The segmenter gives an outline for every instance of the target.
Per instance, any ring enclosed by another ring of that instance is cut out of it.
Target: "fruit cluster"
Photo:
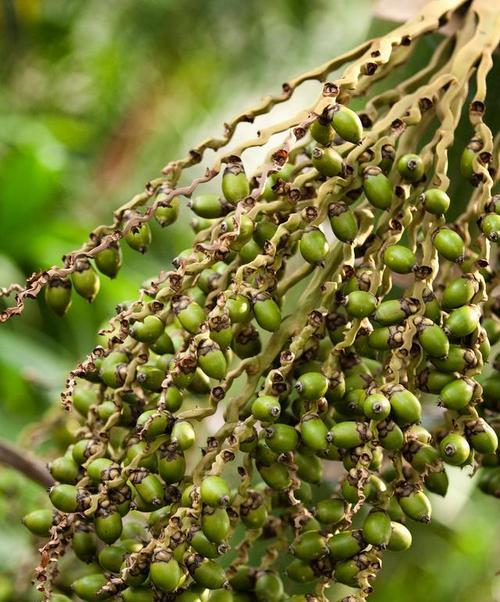
[[[500,498],[500,458],[498,451],[500,368],[495,357],[500,339],[500,305],[494,293],[499,284],[493,255],[500,233],[500,197],[496,195],[498,148],[484,120],[488,59],[500,38],[483,3],[473,1],[457,34],[442,43],[427,69],[403,81],[398,88],[372,97],[360,113],[347,106],[349,99],[365,95],[371,84],[409,56],[420,34],[436,30],[459,1],[431,3],[425,16],[347,56],[351,64],[342,78],[326,84],[314,109],[261,132],[258,138],[225,155],[220,193],[193,194],[195,185],[182,189],[196,218],[194,246],[174,259],[174,267],[144,288],[138,301],[120,306],[99,346],[71,373],[64,399],[82,418],[75,443],[49,466],[56,483],[49,493],[54,510],[39,510],[24,518],[29,530],[48,538],[38,572],[41,590],[53,579],[57,559],[68,549],[96,570],[72,584],[75,595],[85,600],[212,602],[313,602],[326,600],[326,590],[336,582],[356,589],[343,602],[366,600],[386,551],[403,551],[411,546],[411,521],[429,523],[432,509],[427,492],[445,496],[448,486],[447,465],[481,469],[479,487]],[[68,309],[73,289],[90,301],[98,294],[99,272],[114,278],[122,262],[118,236],[72,263],[71,275],[52,275],[46,288],[46,303],[61,315]],[[174,169],[156,190],[151,211],[123,210],[123,237],[131,247],[144,253],[152,239],[146,215],[167,226],[177,218],[181,198],[174,185],[180,171]],[[460,171],[448,176],[448,156],[473,72],[477,88],[468,113],[473,135],[461,156]],[[289,135],[251,178],[245,173],[244,151],[285,130]],[[457,220],[447,224],[449,176],[469,187],[470,203]],[[196,185],[218,175],[211,170]],[[65,595],[53,593],[51,600],[66,600]],[[213,423],[219,430],[206,436]]]

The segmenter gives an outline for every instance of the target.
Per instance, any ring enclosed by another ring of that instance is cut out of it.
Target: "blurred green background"
[[[373,18],[373,5],[367,0],[248,0],[244,2],[179,0],[0,0],[0,287],[59,262],[64,253],[79,246],[94,226],[109,221],[113,209],[136,193],[171,159],[183,156],[192,143],[221,132],[222,123],[269,92],[277,93],[282,82],[391,27]],[[139,284],[157,272],[190,243],[187,212],[166,234],[154,225],[154,245],[145,258],[124,247],[125,266],[116,281],[102,280],[101,292],[92,307],[76,296],[68,314],[62,321],[49,313],[42,300],[29,303],[23,316],[0,327],[0,437],[30,444],[40,437],[32,423],[48,413],[55,425],[58,421],[57,400],[68,370],[94,345],[96,330],[112,313],[117,302],[135,297]],[[470,479],[456,470],[446,503],[436,499],[436,519],[430,527],[415,528],[415,546],[402,556],[389,556],[373,597],[374,602],[492,602],[500,600],[500,582],[494,575],[500,553],[498,502],[474,491]],[[10,471],[0,470],[0,601],[37,599],[29,585],[29,574],[36,562],[33,543],[18,522],[23,513],[39,504],[45,492]],[[424,64],[434,46],[432,40],[424,41],[416,61]],[[64,441],[64,428],[56,427],[55,436]]]

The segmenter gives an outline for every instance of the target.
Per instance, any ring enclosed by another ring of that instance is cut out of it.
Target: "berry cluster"
[[[368,597],[386,551],[403,551],[411,546],[411,521],[429,523],[432,509],[427,492],[445,496],[448,486],[447,465],[481,469],[479,485],[484,492],[500,497],[500,458],[498,452],[500,368],[495,357],[500,339],[500,309],[494,252],[500,233],[500,199],[493,189],[497,182],[499,147],[485,122],[486,76],[499,36],[483,3],[473,1],[452,41],[444,40],[426,69],[402,82],[398,88],[372,96],[361,113],[346,106],[351,98],[365,96],[372,84],[409,56],[418,36],[441,26],[454,2],[432,2],[424,17],[356,51],[344,77],[326,84],[315,108],[270,129],[225,155],[220,194],[185,192],[194,217],[194,246],[174,259],[174,267],[142,290],[140,300],[119,307],[100,345],[70,376],[63,400],[81,416],[81,428],[73,445],[49,466],[56,483],[49,493],[54,510],[41,510],[26,516],[25,523],[35,534],[49,538],[38,574],[41,590],[53,579],[57,559],[70,547],[78,558],[97,567],[94,573],[73,582],[74,593],[83,600],[211,602],[314,602],[326,600],[326,590],[336,582],[356,589],[342,601],[359,602]],[[164,227],[176,220],[181,199],[174,183],[179,171],[175,169],[155,190],[150,212],[134,207],[121,212],[122,236],[96,240],[93,253],[78,258],[66,273],[51,274],[46,289],[46,303],[62,316],[69,307],[73,289],[91,302],[99,291],[99,272],[114,278],[122,263],[119,238],[143,253],[152,241],[147,218],[154,216]],[[460,172],[448,175],[448,157],[473,73],[477,88],[468,113],[473,137],[461,155]],[[244,168],[244,151],[286,131],[288,137],[250,178]],[[450,176],[469,187],[470,203],[457,220],[447,224]],[[65,595],[53,593],[51,600],[66,601]],[[209,170],[202,183],[218,174]]]

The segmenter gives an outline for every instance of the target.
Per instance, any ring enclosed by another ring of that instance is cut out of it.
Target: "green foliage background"
[[[91,228],[110,219],[112,210],[139,190],[171,159],[183,155],[197,140],[220,133],[223,121],[269,92],[277,92],[282,82],[391,27],[372,18],[372,6],[368,0],[247,0],[243,2],[184,0],[1,0],[0,9],[0,286],[23,280],[26,275],[59,262],[61,255],[82,244]],[[153,248],[144,259],[125,247],[125,266],[116,282],[103,279],[100,296],[91,307],[77,297],[64,321],[50,314],[42,301],[29,303],[23,316],[0,328],[0,437],[20,441],[29,448],[34,440],[50,453],[50,447],[64,442],[66,434],[56,402],[67,372],[94,344],[96,330],[112,313],[116,302],[135,297],[138,285],[167,265],[175,255],[190,244],[187,211],[167,235],[155,227]],[[500,554],[498,502],[474,491],[470,479],[456,470],[446,502],[437,499],[433,526],[413,528],[415,543],[411,551],[400,556],[387,554],[386,566],[376,586],[373,602],[492,602],[500,600],[500,580],[494,576]],[[35,563],[34,543],[18,523],[21,515],[40,504],[45,492],[9,470],[0,471],[0,602],[38,599],[29,584],[29,573]],[[44,416],[53,423],[54,440],[50,445],[32,423]],[[434,47],[432,39],[424,41],[412,63],[418,66],[426,62]]]

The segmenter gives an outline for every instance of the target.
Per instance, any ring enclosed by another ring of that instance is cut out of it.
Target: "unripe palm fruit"
[[[231,527],[229,516],[225,508],[204,508],[201,518],[201,528],[206,538],[213,543],[220,544],[225,540]]]
[[[406,515],[413,520],[420,522],[429,523],[431,519],[432,509],[430,502],[426,495],[421,490],[410,490],[398,498],[399,504]]]
[[[351,244],[358,234],[358,227],[359,227],[357,218],[353,211],[343,202],[339,202],[330,204],[328,210],[329,221],[333,232],[340,241]]]
[[[446,330],[454,337],[461,338],[473,333],[476,329],[478,327],[481,316],[481,311],[477,305],[465,305],[452,311],[445,321]]]
[[[322,524],[333,525],[341,521],[345,515],[345,505],[343,501],[339,499],[323,499],[318,502],[315,507],[315,516]]]
[[[444,468],[442,470],[435,472],[430,472],[426,475],[424,480],[425,486],[429,491],[438,495],[445,497],[447,493],[449,483],[448,476]]]
[[[474,181],[476,175],[474,171],[473,162],[478,152],[482,149],[483,144],[480,138],[472,138],[462,153],[460,161],[460,170],[462,175],[467,179],[471,181]]]
[[[88,503],[89,497],[86,491],[82,489],[78,489],[76,486],[68,484],[60,484],[52,487],[49,492],[50,499],[55,508],[63,512],[67,513],[80,511],[86,508]]]
[[[447,193],[440,189],[433,188],[425,191],[422,196],[423,198],[423,204],[426,211],[434,215],[441,215],[447,212],[450,205],[450,199]]]
[[[148,587],[128,587],[120,593],[122,597],[124,602],[154,602],[154,592]]]
[[[342,172],[343,166],[343,161],[341,156],[335,149],[327,147],[323,148],[316,146],[312,152],[312,165],[321,174],[328,177],[333,177],[338,175]]]
[[[159,555],[153,556],[153,560],[150,565],[150,570],[149,574],[152,581],[158,589],[164,592],[172,592],[177,590],[182,581],[183,574],[178,562],[173,558],[162,560],[163,554],[166,559],[167,554],[161,551]]]
[[[371,439],[371,435],[366,423],[351,421],[346,421],[335,424],[331,429],[330,432],[331,441],[336,447],[344,449],[350,449],[359,446]]]
[[[393,412],[396,418],[396,421],[401,425],[417,423],[421,421],[422,413],[422,408],[420,402],[414,394],[400,385],[394,385],[389,392],[389,398]]]
[[[326,540],[318,531],[308,531],[299,535],[292,544],[290,548],[291,553],[296,557],[302,560],[310,561],[320,558],[328,553],[328,548]]]
[[[429,320],[423,318],[417,325],[419,342],[428,356],[438,358],[444,358],[448,356],[450,344],[445,332],[436,324]]]
[[[192,555],[187,558],[186,563],[189,572],[195,582],[201,586],[211,590],[223,588],[226,583],[226,576],[223,568],[218,565],[215,561],[204,559],[198,555]]]
[[[44,510],[36,510],[24,516],[22,520],[23,523],[32,533],[41,537],[48,537],[50,529],[53,524],[54,514],[52,510]]]
[[[328,389],[328,380],[324,375],[319,372],[308,372],[301,375],[296,381],[295,388],[302,399],[311,400],[316,400],[324,396]]]
[[[412,251],[402,245],[391,245],[386,248],[383,256],[385,265],[395,272],[401,274],[407,274],[411,272],[416,263],[416,257]]]
[[[376,310],[374,315],[374,319],[381,324],[385,326],[391,326],[402,322],[409,316],[417,312],[420,305],[418,299],[402,297],[399,299],[394,299],[383,301]]]
[[[95,255],[95,260],[96,266],[100,272],[113,279],[118,273],[122,265],[122,253],[121,248],[118,242],[112,242],[106,248]]]
[[[141,253],[145,253],[151,244],[152,236],[151,228],[147,222],[143,222],[131,228],[125,236],[126,243],[133,249]]]
[[[203,218],[212,219],[220,217],[226,214],[229,208],[226,202],[219,198],[219,196],[215,194],[204,194],[194,197],[188,204],[194,213]]]
[[[206,319],[206,314],[204,309],[197,303],[186,296],[177,296],[172,299],[172,308],[183,328],[192,334],[195,334],[199,329],[201,325]]]
[[[145,469],[136,469],[129,478],[131,482],[144,502],[153,506],[158,507],[162,506],[164,502],[164,486],[156,474],[152,473]]]
[[[324,260],[328,254],[329,250],[329,245],[323,232],[318,228],[314,227],[309,229],[304,232],[300,240],[299,247],[301,254],[305,261],[312,264],[316,264]]]
[[[79,468],[73,458],[65,455],[55,459],[48,466],[50,472],[55,480],[62,483],[74,484],[77,480],[79,473]]]
[[[346,311],[352,316],[356,318],[363,318],[372,315],[376,310],[378,303],[377,298],[372,293],[365,291],[353,291],[347,295],[345,305]]]
[[[171,442],[184,451],[188,449],[194,445],[196,438],[195,430],[190,422],[182,420],[175,423],[172,429],[171,434]]]
[[[266,428],[265,433],[266,441],[271,450],[278,454],[285,453],[295,450],[297,447],[299,439],[298,433],[295,428],[289,425],[280,423],[275,423],[272,427]]]
[[[442,305],[444,309],[448,310],[457,308],[470,303],[470,302],[479,289],[479,285],[475,277],[470,274],[464,274],[449,283],[444,289],[442,297]]]
[[[216,342],[205,339],[205,340],[201,342],[198,348],[198,364],[205,374],[209,377],[217,380],[221,380],[225,378],[227,373],[227,362],[224,354]]]
[[[255,298],[253,302],[253,311],[258,324],[265,330],[272,332],[276,332],[279,328],[281,323],[281,311],[275,300],[267,293],[260,293]]]
[[[177,219],[179,212],[179,198],[174,197],[167,201],[164,201],[156,207],[154,214],[156,220],[161,227],[165,227],[175,222]],[[158,195],[156,200],[160,200],[159,199],[162,192],[161,190]]]
[[[363,526],[363,538],[368,543],[375,546],[384,546],[388,544],[391,536],[391,521],[389,515],[382,511],[375,510],[366,516]]]
[[[397,168],[399,173],[404,180],[414,183],[420,181],[424,175],[424,165],[422,159],[417,154],[406,154],[399,159],[397,163]]]
[[[89,302],[92,302],[98,294],[100,287],[100,281],[99,277],[87,259],[80,259],[75,264],[75,271],[73,272],[71,277],[74,288],[83,298]]]
[[[62,316],[66,313],[71,305],[71,295],[72,287],[70,279],[56,277],[52,277],[47,285],[45,289],[45,300],[47,304],[57,315]]]
[[[404,442],[404,435],[401,429],[394,421],[388,420],[384,420],[377,423],[378,439],[383,448],[389,450],[393,450],[402,449]]]
[[[445,462],[452,465],[459,466],[465,463],[469,457],[470,453],[470,447],[465,437],[457,433],[451,433],[442,440],[440,444],[440,448],[441,454]]]
[[[253,402],[251,410],[254,418],[263,422],[273,422],[279,418],[281,411],[281,406],[277,397],[265,395],[259,397]]]
[[[466,377],[462,377],[461,379],[453,380],[445,385],[440,392],[440,401],[445,408],[455,411],[460,411],[466,408],[472,400],[476,385],[475,381]]]
[[[366,168],[363,174],[363,190],[369,202],[375,207],[379,209],[386,210],[392,205],[393,195],[393,187],[390,181],[380,168],[373,166]]]
[[[227,297],[225,306],[228,310],[230,319],[233,324],[237,323],[246,322],[250,319],[251,313],[251,304],[249,299],[245,296],[241,294],[237,294],[231,297]]]
[[[362,533],[359,529],[354,531],[342,531],[332,536],[328,541],[328,547],[330,556],[334,561],[345,560],[351,558],[365,548],[367,544],[364,540]]]
[[[288,578],[295,582],[300,583],[308,583],[316,580],[317,576],[314,571],[309,562],[306,562],[299,559],[293,559],[288,565],[286,569],[286,574]]]
[[[135,339],[141,342],[150,343],[156,340],[164,331],[164,325],[161,319],[154,315],[148,315],[141,321],[135,321],[130,330],[130,335]]]
[[[385,420],[389,416],[391,409],[391,405],[388,399],[383,394],[377,393],[367,396],[363,403],[363,409],[366,417],[372,420]]]
[[[363,127],[359,116],[353,111],[344,105],[336,104],[331,108],[330,113],[332,117],[331,123],[333,128],[340,137],[349,142],[356,144],[361,140],[363,132]]]
[[[75,581],[72,585],[72,589],[77,596],[87,601],[92,602],[109,599],[113,596],[113,593],[100,593],[100,590],[106,585],[108,581],[105,576],[99,573],[85,576]]]
[[[240,160],[228,165],[224,171],[222,181],[222,190],[224,195],[228,202],[234,204],[249,195],[250,189],[243,165]]]
[[[313,139],[317,142],[327,147],[333,140],[335,136],[335,131],[331,124],[331,120],[326,118],[322,115],[310,124],[310,132]]]
[[[492,242],[498,242],[500,238],[500,215],[495,213],[491,213],[481,217],[478,223],[481,230],[488,240]]]
[[[284,593],[284,589],[282,581],[278,575],[273,571],[268,570],[257,573],[254,589],[255,596],[259,602],[279,602],[283,599]]]
[[[216,476],[208,476],[203,479],[200,488],[200,493],[202,502],[212,507],[225,506],[229,504],[231,496],[231,492],[227,483],[222,477]]]
[[[307,447],[315,451],[323,450],[327,448],[329,440],[329,435],[328,428],[322,419],[317,414],[307,414],[302,419],[300,423],[300,433],[302,442]]]
[[[199,554],[203,557],[212,559],[216,558],[220,556],[219,547],[208,539],[201,529],[197,530],[192,530],[189,536],[189,542],[192,548]]]
[[[158,460],[158,471],[163,480],[168,484],[172,484],[181,481],[184,477],[186,469],[186,462],[184,454],[181,450],[174,449],[172,450],[168,450],[164,453],[162,453]]]
[[[291,480],[288,468],[283,464],[276,463],[270,466],[265,466],[258,464],[257,467],[261,477],[270,488],[279,491],[287,489],[291,485]]]
[[[466,434],[474,450],[482,454],[494,454],[498,448],[498,437],[494,429],[483,419],[481,418],[466,423]]]
[[[123,526],[120,514],[116,511],[97,512],[94,522],[96,534],[101,540],[108,544],[114,543],[121,535]]]
[[[441,256],[453,262],[459,262],[463,259],[465,251],[465,243],[458,233],[446,227],[444,227],[439,229],[433,234],[432,239],[433,244]]]
[[[391,535],[389,541],[387,545],[388,549],[392,551],[404,551],[410,548],[412,543],[412,537],[411,533],[406,526],[398,522],[393,521],[391,524]]]

